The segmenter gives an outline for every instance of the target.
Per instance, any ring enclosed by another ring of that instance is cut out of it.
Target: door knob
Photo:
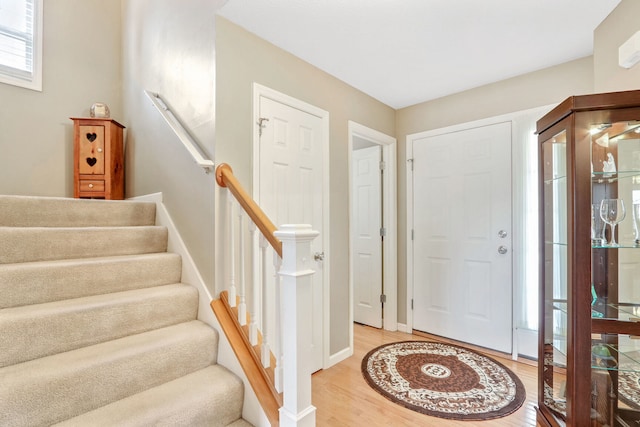
[[[507,236],[507,232],[505,230],[501,230],[498,232],[498,236],[501,238],[506,238]]]
[[[506,254],[508,251],[507,247],[503,245],[502,245],[498,247],[498,253],[501,254]]]
[[[323,261],[324,259],[324,252],[316,252],[314,255],[314,260],[317,261]]]

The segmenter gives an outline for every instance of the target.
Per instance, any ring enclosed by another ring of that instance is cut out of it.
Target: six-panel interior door
[[[413,328],[422,331],[505,352],[511,352],[512,344],[511,165],[511,123],[507,122],[415,140],[413,146],[414,169],[413,176],[414,241],[413,245],[414,295]]]
[[[382,241],[380,232],[382,224],[382,205],[381,194],[382,190],[380,169],[381,155],[381,146],[375,146],[352,151],[352,211],[353,215],[351,228],[353,246],[353,257],[354,321],[378,328],[382,328],[382,305],[380,298],[382,291]]]
[[[323,311],[323,264],[322,260],[323,248],[322,228],[323,224],[323,189],[322,168],[323,164],[322,135],[322,119],[316,116],[264,97],[260,97],[260,117],[269,120],[262,120],[262,134],[260,138],[259,163],[259,204],[277,228],[283,224],[309,224],[321,234],[312,242],[312,254],[318,254],[314,267],[313,284],[313,304],[308,309],[312,330],[312,349],[313,359],[311,363],[313,372],[323,368],[323,331],[322,327]]]

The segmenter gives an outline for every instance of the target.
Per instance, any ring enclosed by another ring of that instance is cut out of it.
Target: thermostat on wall
[[[640,61],[640,31],[638,31],[619,47],[619,65],[624,68],[629,68],[633,67],[636,63]]]
[[[91,117],[102,118],[106,118],[110,117],[110,112],[108,107],[105,103],[97,102],[92,105],[90,111],[90,115]]]

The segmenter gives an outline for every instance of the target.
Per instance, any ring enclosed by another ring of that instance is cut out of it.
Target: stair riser
[[[181,282],[181,258],[178,254],[164,253],[120,257],[9,264],[0,264],[0,308],[16,307],[31,304],[37,304],[68,299],[168,284]]]
[[[127,426],[174,425],[220,427],[224,426],[251,427],[242,418],[243,382],[217,363],[218,333],[208,325],[197,320],[199,301],[197,289],[181,283],[182,264],[180,256],[167,253],[167,228],[155,226],[155,203],[44,198],[0,195],[0,426],[50,426],[60,422],[67,426]]]
[[[155,203],[145,202],[91,200],[45,197],[9,196],[0,195],[0,226],[25,227],[81,227],[104,226],[146,226],[155,224]]]
[[[227,426],[242,416],[243,388],[242,382],[234,375],[219,365],[213,365],[199,371],[149,390],[55,425],[57,427],[81,427],[102,425],[106,419],[113,426],[205,426],[210,427]],[[157,402],[153,407],[146,402]]]
[[[151,332],[19,364],[0,369],[0,424],[14,427],[29,426],[45,426],[68,419],[204,368],[216,363],[217,345],[217,333],[205,324],[195,321]]]
[[[65,228],[44,228],[34,227],[24,228],[0,227],[0,264],[80,258],[165,252],[167,247],[167,231],[165,227],[150,226],[130,228],[125,227]]]
[[[151,288],[44,304],[0,310],[0,356],[0,367],[6,366],[103,342],[183,322],[195,320],[197,316],[198,298],[197,290],[191,286],[179,284]],[[34,334],[38,339],[34,340]]]

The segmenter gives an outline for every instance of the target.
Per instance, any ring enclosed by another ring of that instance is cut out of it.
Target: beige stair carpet
[[[46,197],[0,196],[0,425],[5,426],[221,426],[243,427],[251,425],[242,419],[243,383],[232,372],[217,364],[218,332],[197,319],[198,291],[181,281],[181,258],[167,252],[167,229],[155,225],[155,204],[142,202],[81,200]]]

